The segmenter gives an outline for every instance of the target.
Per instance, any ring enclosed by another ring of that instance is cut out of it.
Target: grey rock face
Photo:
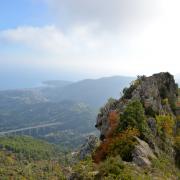
[[[78,154],[80,160],[81,160],[85,159],[88,155],[92,155],[90,154],[94,151],[98,144],[98,138],[95,136],[94,135],[90,135],[87,139],[87,142],[83,145],[82,145]]]
[[[152,75],[154,76],[139,78],[139,83],[132,93],[132,99],[140,99],[143,103],[145,107],[146,108],[151,107],[154,112],[161,114],[172,114],[171,107],[170,109],[169,105],[163,105],[162,103],[162,99],[166,98],[169,100],[169,104],[170,103],[176,99],[177,91],[177,86],[175,82],[174,77],[168,73],[161,73],[157,74]]]
[[[151,161],[149,160],[156,158],[156,157],[149,146],[146,142],[141,140],[138,138],[136,138],[136,139],[138,143],[135,147],[134,151],[132,152],[133,162],[137,165],[142,167],[147,166],[151,166]]]
[[[155,118],[148,118],[147,121],[149,127],[154,135],[158,134],[157,133],[156,121]]]

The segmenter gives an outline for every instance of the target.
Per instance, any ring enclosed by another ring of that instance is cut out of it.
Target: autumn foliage
[[[135,136],[139,136],[140,134],[138,130],[134,128],[128,128],[128,129],[122,132],[117,134],[116,136],[112,138],[108,138],[103,141],[97,149],[96,151],[93,155],[93,159],[95,163],[98,163],[106,159],[107,156],[114,156],[119,155],[121,156],[123,160],[130,161],[131,161],[131,153],[134,148],[134,146],[136,143],[136,141]]]
[[[139,137],[140,135],[140,133],[138,129],[132,128],[128,128],[120,133],[117,134],[117,135],[113,140],[109,147],[108,152],[109,154],[114,156],[119,155],[120,155],[123,160],[128,161],[132,161],[132,156],[131,152],[132,152],[136,143],[136,138],[134,137]]]
[[[170,137],[173,136],[173,130],[175,123],[175,122],[172,116],[168,115],[158,115],[160,116],[156,116],[156,120],[158,128],[158,131],[159,135],[168,136]]]
[[[115,133],[117,128],[118,128],[119,122],[119,116],[117,112],[115,111],[111,111],[109,114],[108,120],[109,124],[109,129],[106,136],[107,138],[111,138],[114,134]]]
[[[116,130],[118,127],[119,121],[118,123],[119,116],[116,111],[111,111],[109,114],[108,120],[109,124],[109,129],[107,133],[106,138],[104,141],[102,141],[100,145],[97,149],[93,155],[93,159],[95,163],[98,163],[105,159],[108,153],[108,149],[113,140],[112,139],[113,136],[116,131]]]
[[[130,154],[134,147],[135,143],[135,136],[139,136],[140,134],[138,130],[134,128],[128,128],[125,130],[119,133],[116,131],[118,127],[119,123],[119,115],[117,114],[118,113],[114,111],[109,114],[109,125],[110,127],[105,140],[101,142],[100,146],[98,147],[92,157],[95,163],[99,163],[107,158],[107,157],[112,155],[115,156],[118,154],[125,160],[130,160]]]

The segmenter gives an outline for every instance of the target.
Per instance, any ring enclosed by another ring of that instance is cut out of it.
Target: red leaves
[[[107,140],[109,138],[112,138],[115,132],[118,127],[119,123],[119,116],[117,112],[115,111],[113,111],[109,113],[109,119],[108,117],[109,125],[109,129],[106,136]]]
[[[113,137],[116,130],[118,126],[119,122],[118,119],[119,121],[119,116],[116,111],[113,111],[109,113],[109,119],[108,117],[109,123],[109,129],[106,135],[106,139],[102,142],[101,143],[100,145],[95,152],[92,157],[95,163],[98,163],[105,159],[108,153],[108,150],[111,143],[112,145],[113,140],[112,137]]]
[[[104,141],[102,141],[100,145],[96,150],[92,157],[95,163],[97,163],[97,164],[104,160],[105,160],[108,155],[113,155],[114,153],[117,149],[113,149],[116,148],[124,148],[120,146],[124,144],[126,144],[130,145],[130,146],[134,144],[133,141],[133,140],[135,136],[139,136],[140,134],[138,130],[134,128],[129,128],[124,131],[117,134],[117,130],[119,123],[119,116],[116,111],[112,111],[109,115],[109,129],[106,135],[106,137]]]

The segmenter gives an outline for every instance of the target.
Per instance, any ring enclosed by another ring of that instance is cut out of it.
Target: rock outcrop
[[[145,116],[146,132],[141,134],[139,138],[135,137],[137,143],[131,153],[132,157],[132,162],[137,165],[142,167],[147,166],[151,166],[151,161],[153,158],[157,158],[160,154],[164,153],[173,159],[175,155],[172,138],[165,134],[162,136],[163,133],[160,125],[158,124],[157,119],[158,117],[162,118],[167,117],[175,119],[175,104],[178,94],[178,86],[175,82],[174,78],[171,74],[167,73],[158,73],[160,74],[155,74],[149,77],[142,76],[137,78],[138,79],[131,83],[130,87],[123,90],[123,96],[118,100],[110,100],[100,111],[97,117],[96,127],[100,132],[100,139],[105,142],[109,137],[108,133],[111,129],[110,121],[109,119],[111,112],[116,112],[116,114],[120,115],[120,123],[122,118],[123,123],[123,117],[126,107],[133,102],[137,101],[141,103],[145,112]],[[163,125],[167,127],[169,125],[165,124]]]
[[[135,147],[135,148],[132,153],[133,161],[136,165],[143,167],[145,166],[149,166],[151,165],[151,161],[149,161],[156,158],[156,157],[151,149],[148,144],[149,143],[147,143],[144,141],[136,137],[136,139],[138,143]]]
[[[83,145],[82,145],[78,153],[78,156],[80,160],[82,160],[89,156],[89,154],[90,156],[96,147],[97,147],[98,143],[98,138],[96,136],[92,135],[91,134],[88,138],[87,136],[86,143]]]
[[[108,118],[110,112],[115,110],[116,111],[121,114],[124,110],[129,102],[136,99],[140,100],[143,105],[144,106],[146,115],[152,118],[154,114],[169,114],[173,115],[174,105],[178,92],[178,88],[177,84],[176,84],[173,76],[167,72],[168,73],[163,73],[155,74],[149,77],[142,76],[137,78],[137,80],[133,82],[132,83],[129,88],[125,88],[123,92],[124,94],[119,100],[115,100],[107,103],[104,107],[105,108],[101,108],[100,113],[98,114],[96,123],[95,127],[99,130],[100,130],[100,139],[102,140],[107,137],[106,136],[109,129],[109,125]],[[154,125],[152,119],[150,119],[149,122],[150,128],[152,128],[154,132],[155,133],[156,133],[155,124]]]

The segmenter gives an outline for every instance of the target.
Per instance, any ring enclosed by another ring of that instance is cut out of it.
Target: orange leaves
[[[106,135],[106,138],[111,138],[114,134],[117,128],[118,128],[119,122],[119,116],[117,112],[115,111],[111,111],[109,114],[109,119],[108,117],[109,125],[109,129]]]
[[[113,137],[116,130],[118,126],[119,122],[118,119],[119,121],[119,116],[116,111],[111,111],[109,114],[108,120],[109,124],[109,129],[106,135],[106,139],[102,142],[101,143],[99,147],[98,147],[96,151],[93,155],[93,159],[95,163],[98,163],[105,159],[108,153],[108,150],[113,141]]]
[[[100,145],[95,152],[92,157],[95,163],[99,163],[104,160],[105,160],[107,156],[111,156],[121,155],[122,158],[127,157],[129,158],[131,152],[134,146],[135,142],[134,137],[140,135],[140,133],[137,129],[133,128],[129,128],[124,131],[111,137],[106,138]]]
[[[118,122],[117,122],[119,117],[118,113],[115,111],[111,111],[109,114],[109,124],[111,127],[116,126]]]
[[[133,150],[135,143],[135,136],[139,136],[140,134],[139,130],[138,130],[134,128],[128,128],[125,130],[119,133],[118,134],[117,129],[119,125],[119,114],[115,111],[113,111],[109,113],[109,119],[108,117],[109,123],[109,129],[106,135],[106,138],[102,141],[100,145],[96,150],[92,157],[95,163],[99,163],[107,158],[107,156],[114,156],[119,155],[126,160],[127,157],[127,160],[131,159],[131,151]]]
[[[92,157],[95,163],[97,163],[97,164],[106,159],[107,155],[108,155],[108,151],[109,147],[112,142],[112,139],[106,139],[105,141],[101,142],[100,146],[98,147]]]
[[[132,155],[131,153],[134,148],[136,141],[135,137],[141,136],[140,135],[140,131],[134,128],[129,128],[124,131],[118,134],[113,140],[110,146],[109,147],[108,153],[113,156],[120,155],[123,160],[127,161],[131,161],[132,159]]]

